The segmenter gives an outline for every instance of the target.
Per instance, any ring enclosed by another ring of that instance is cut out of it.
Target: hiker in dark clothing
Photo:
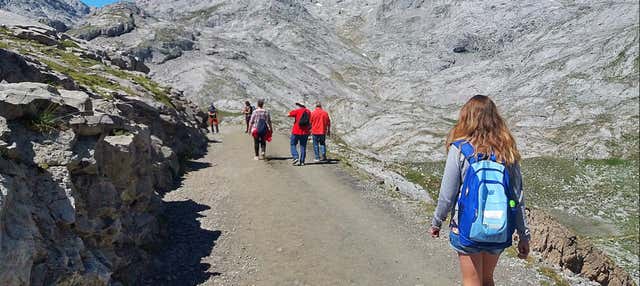
[[[260,99],[257,103],[257,109],[253,111],[253,112],[249,120],[249,130],[251,130],[250,136],[251,134],[254,139],[255,160],[265,159],[266,149],[266,143],[271,141],[272,134],[273,130],[270,115],[268,111],[264,109],[264,100]],[[261,148],[261,152],[259,152]]]
[[[216,108],[212,102],[208,110],[208,124],[211,129],[212,133],[219,133],[219,129],[218,125],[219,125],[218,117],[218,113]],[[214,126],[215,128],[215,132],[214,131]]]
[[[298,103],[294,103],[299,107],[289,112],[288,117],[294,117],[295,119],[292,129],[292,133],[290,142],[291,148],[291,152],[293,159],[293,165],[304,166],[305,162],[307,141],[309,136],[311,133],[311,124],[310,120],[311,114],[310,110],[306,108],[304,104]],[[297,147],[298,143],[300,146],[300,153],[298,153]]]
[[[245,101],[245,105],[242,111],[242,112],[245,116],[246,128],[245,133],[247,133],[251,130],[249,128],[249,124],[253,111],[254,111],[254,107],[251,105],[249,101]]]

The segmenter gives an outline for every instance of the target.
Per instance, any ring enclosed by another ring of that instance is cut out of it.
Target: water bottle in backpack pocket
[[[469,165],[463,177],[463,182],[458,200],[458,221],[457,225],[459,233],[461,245],[469,247],[505,248],[512,245],[512,235],[515,229],[514,222],[516,208],[512,202],[513,198],[509,183],[508,171],[503,164],[496,162],[494,154],[483,159],[481,154],[476,154],[471,144],[465,141],[455,141],[453,145],[461,150]]]

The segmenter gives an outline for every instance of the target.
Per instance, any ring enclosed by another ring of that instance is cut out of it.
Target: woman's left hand
[[[518,257],[521,259],[525,259],[528,257],[530,250],[529,242],[525,240],[520,240],[518,243]]]
[[[434,238],[438,238],[440,233],[440,228],[439,228],[432,226],[431,225],[430,232],[431,236]]]

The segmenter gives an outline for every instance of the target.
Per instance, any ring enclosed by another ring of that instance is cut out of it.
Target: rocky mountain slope
[[[77,34],[94,25],[117,27],[133,21],[135,28],[128,33],[94,38],[95,43],[124,49],[149,63],[154,78],[185,90],[188,97],[201,103],[214,101],[224,108],[235,111],[245,99],[267,98],[271,107],[280,111],[291,108],[294,101],[322,99],[332,112],[339,134],[347,143],[378,159],[408,161],[438,160],[443,158],[442,146],[445,134],[454,123],[460,106],[473,94],[481,93],[493,96],[513,129],[525,156],[557,156],[572,158],[638,157],[638,72],[640,67],[638,48],[638,3],[633,1],[602,2],[582,1],[466,1],[434,2],[401,0],[315,1],[139,1],[135,4],[114,6],[87,18]]]
[[[181,160],[202,154],[206,147],[206,138],[199,126],[204,118],[198,108],[170,89],[157,84],[144,74],[119,68],[127,59],[111,55],[12,13],[0,11],[0,262],[0,285],[140,285],[137,280],[149,262],[149,251],[162,239],[163,227],[159,220],[163,205],[159,194],[172,188],[181,171]]]
[[[560,157],[561,165],[542,163],[528,183],[535,205],[546,206],[566,217],[584,216],[583,225],[598,220],[598,232],[603,224],[614,237],[602,238],[598,245],[619,258],[618,262],[637,278],[637,194],[632,186],[637,185],[638,173],[610,173],[638,163],[617,164],[617,157],[639,160],[639,14],[637,1],[514,1],[314,0],[308,1],[138,0],[133,3],[123,3],[96,10],[80,20],[69,34],[91,41],[83,45],[102,52],[97,54],[123,69],[148,72],[155,80],[181,89],[188,98],[204,105],[213,101],[224,110],[237,111],[245,99],[265,98],[276,115],[292,107],[293,102],[321,99],[332,113],[337,133],[350,148],[373,159],[386,170],[392,160],[411,166],[443,159],[442,145],[446,133],[454,124],[460,107],[471,94],[481,93],[491,95],[496,101],[516,136],[525,157],[538,157],[531,164],[549,157]],[[76,74],[75,82],[84,81],[86,92],[108,97],[115,87],[99,80],[97,84]],[[538,250],[563,263],[578,265],[573,254],[558,256],[556,246],[538,245]],[[597,276],[619,271],[592,263],[580,269]],[[135,80],[157,99],[167,102],[143,76]],[[403,175],[415,175],[416,182],[427,179],[426,188],[438,181],[428,177],[418,168]],[[594,162],[575,159],[612,158],[615,169],[606,164],[593,170]],[[585,171],[563,177],[566,165],[585,165]],[[123,93],[138,91],[124,82]],[[549,170],[560,170],[552,179],[546,174]],[[105,77],[119,76],[107,68]],[[561,234],[556,239],[561,245],[567,241]],[[606,172],[592,179],[591,174],[602,170]],[[22,9],[20,13],[33,16],[33,12]],[[60,8],[59,14],[69,13],[66,8]],[[603,268],[592,273],[588,268]],[[48,82],[49,76],[37,81]],[[598,278],[614,279],[607,275]]]
[[[90,13],[91,9],[85,4],[79,0],[50,0],[46,1],[30,0],[0,0],[0,9],[13,12],[20,15],[28,16],[32,19],[36,19],[47,25],[55,28],[60,31],[66,31],[68,28],[82,17]]]

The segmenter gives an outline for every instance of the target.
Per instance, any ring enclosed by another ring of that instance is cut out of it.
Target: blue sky
[[[90,6],[99,7],[114,3],[114,2],[118,2],[118,0],[81,0],[81,1]]]

